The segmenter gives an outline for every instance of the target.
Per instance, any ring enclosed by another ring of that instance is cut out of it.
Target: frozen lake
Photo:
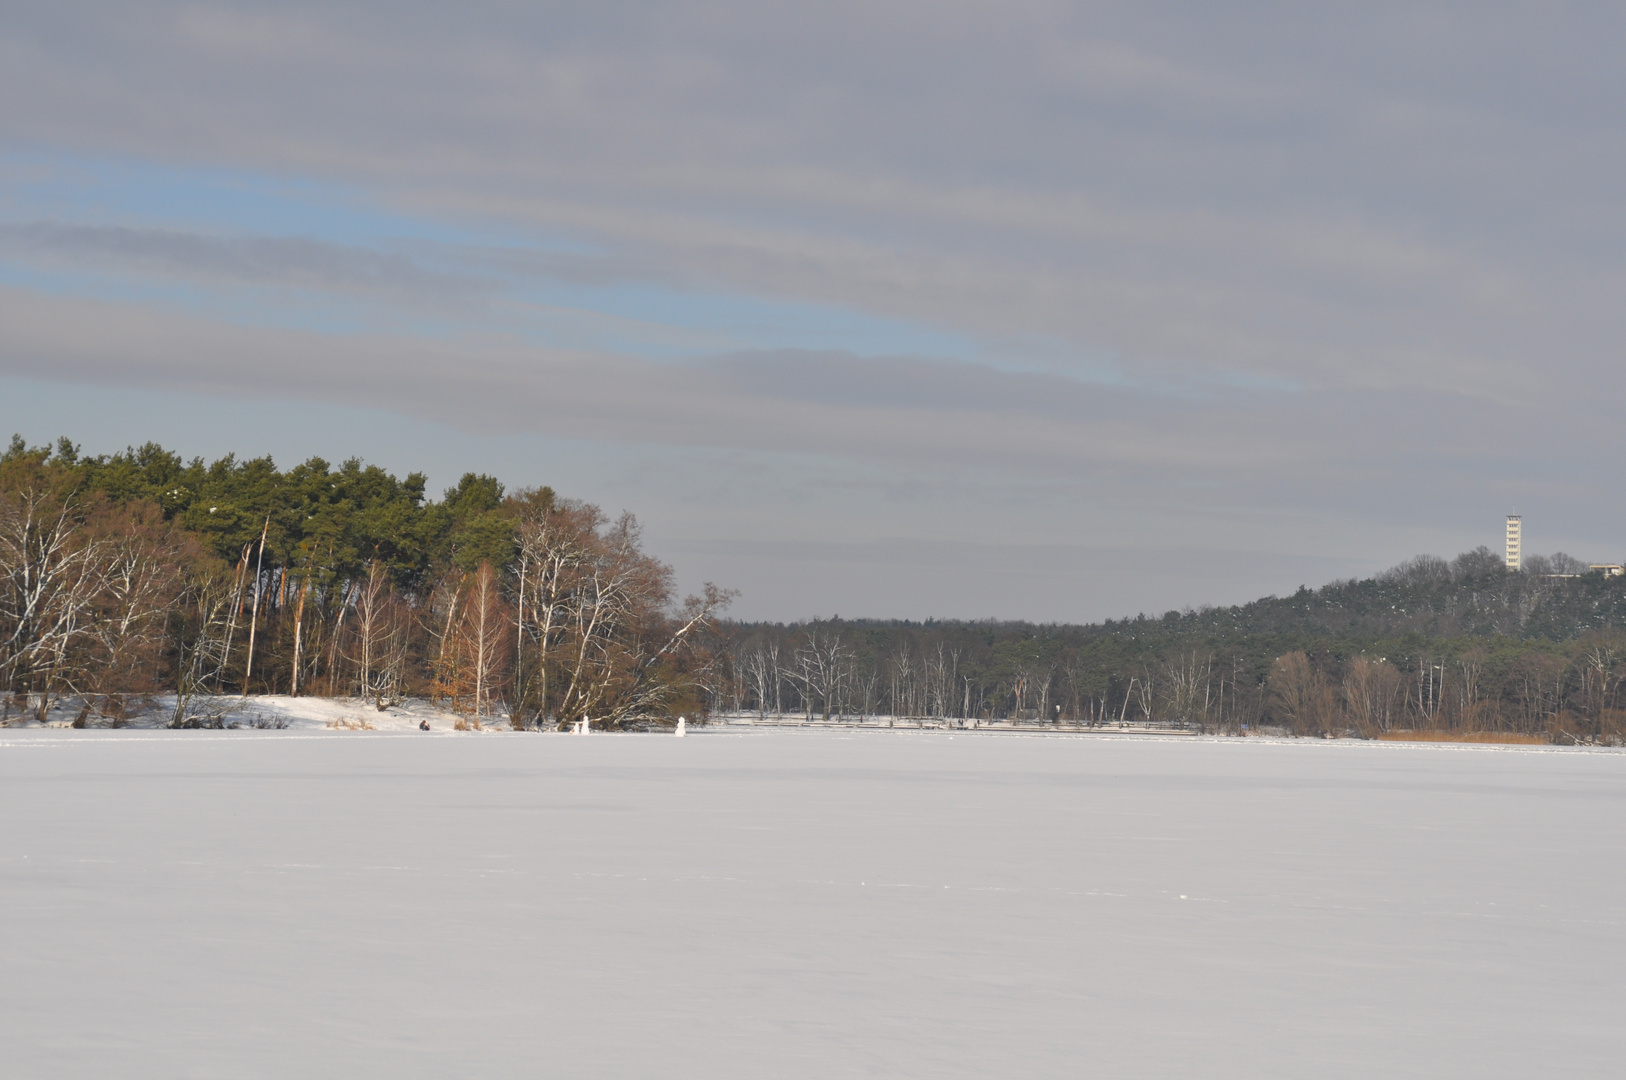
[[[1444,1077],[1618,1076],[1626,1059],[1626,755],[1604,752],[1181,739],[1039,738],[908,733],[718,732],[691,737],[385,733],[0,731],[3,1071],[15,1077],[1038,1077]]]

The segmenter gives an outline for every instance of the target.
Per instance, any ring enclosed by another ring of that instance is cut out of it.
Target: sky
[[[740,590],[736,617],[783,620],[824,616],[1082,621],[1249,599],[1376,571],[1413,555],[1500,546],[1506,513],[1524,514],[1526,550],[1617,561],[1626,554],[1626,503],[1620,497],[1626,134],[1626,11],[1600,4],[765,3],[17,3],[0,0],[0,427],[38,444],[65,434],[93,454],[154,440],[186,456],[359,457],[445,488],[471,470],[633,512],[686,589],[708,580]]]

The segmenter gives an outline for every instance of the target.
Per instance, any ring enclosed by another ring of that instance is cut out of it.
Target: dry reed
[[[1380,733],[1377,738],[1382,741],[1473,743],[1515,744],[1522,745],[1546,745],[1549,741],[1547,736],[1512,732],[1486,731],[1417,730],[1413,731],[1392,731]]]

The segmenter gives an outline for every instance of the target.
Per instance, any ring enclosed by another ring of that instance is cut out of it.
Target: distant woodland
[[[71,712],[76,724],[118,724],[161,701],[173,727],[217,727],[232,698],[266,693],[354,698],[382,709],[414,696],[433,698],[474,726],[628,728],[723,713],[825,720],[856,716],[1047,725],[1153,724],[1230,734],[1273,729],[1300,735],[1378,737],[1401,732],[1492,732],[1556,742],[1619,742],[1626,738],[1626,578],[1605,576],[1566,556],[1532,557],[1515,573],[1484,547],[1449,560],[1420,556],[1371,579],[1342,581],[1236,607],[1178,611],[1083,626],[993,622],[826,620],[787,625],[736,623],[721,618],[731,594],[713,585],[680,600],[670,568],[645,550],[636,520],[539,488],[508,491],[494,477],[470,473],[435,500],[419,473],[400,479],[372,465],[311,460],[282,471],[269,459],[188,461],[154,444],[112,455],[84,456],[69,440],[35,448],[14,437],[0,464],[0,722]]]
[[[1593,571],[1566,556],[1527,559],[1524,571],[1510,573],[1496,555],[1483,547],[1450,560],[1420,556],[1371,579],[1342,581],[1233,607],[1168,612],[1084,626],[994,622],[821,621],[795,625],[732,625],[728,709],[813,716],[873,713],[923,717],[1008,719],[1049,724],[1150,724],[1228,733],[1273,729],[1300,735],[1374,738],[1401,732],[1498,732],[1560,742],[1619,742],[1626,734],[1626,579]]]

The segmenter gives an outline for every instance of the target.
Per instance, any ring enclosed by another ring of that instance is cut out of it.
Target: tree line
[[[645,551],[638,522],[628,513],[612,520],[597,507],[538,487],[509,493],[493,476],[469,473],[437,501],[427,497],[422,473],[399,478],[353,459],[335,468],[317,457],[283,471],[269,458],[189,462],[153,443],[112,455],[86,456],[69,440],[34,448],[16,436],[0,460],[0,723],[16,713],[44,718],[67,703],[79,723],[120,722],[161,695],[173,702],[173,726],[217,726],[236,696],[276,693],[355,697],[385,708],[410,696],[431,696],[475,726],[498,719],[515,727],[562,727],[585,720],[603,728],[661,722],[681,711],[704,709],[716,667],[714,619],[731,594],[708,584],[701,595],[678,601],[671,568]]]
[[[712,586],[679,603],[670,568],[645,551],[637,521],[538,487],[510,492],[492,476],[470,473],[435,501],[417,472],[402,479],[353,459],[335,467],[317,457],[282,471],[269,458],[188,462],[156,445],[88,457],[68,440],[36,448],[15,437],[0,459],[0,719],[72,710],[76,723],[119,722],[162,697],[176,726],[216,726],[237,696],[271,693],[359,698],[384,709],[413,695],[436,699],[473,726],[500,721],[517,727],[632,726],[718,712],[828,719],[853,716],[1080,725],[1150,723],[1229,733],[1277,727],[1297,734],[1378,736],[1399,731],[1500,731],[1563,741],[1622,739],[1626,645],[1626,582],[1564,555],[1531,558],[1516,572],[1483,547],[1449,561],[1423,555],[1377,575],[1231,607],[1173,611],[1088,625],[832,619],[785,625],[721,621],[730,593]]]
[[[1234,607],[1179,611],[1081,626],[1001,622],[824,620],[795,625],[730,623],[720,708],[739,713],[824,719],[858,715],[966,722],[988,720],[1035,724],[1162,724],[1216,733],[1276,728],[1300,735],[1380,737],[1400,732],[1502,732],[1563,742],[1620,741],[1626,734],[1626,579],[1593,570],[1564,554],[1527,559],[1522,571],[1511,571],[1482,547],[1449,561],[1424,555],[1365,580],[1348,580]]]

